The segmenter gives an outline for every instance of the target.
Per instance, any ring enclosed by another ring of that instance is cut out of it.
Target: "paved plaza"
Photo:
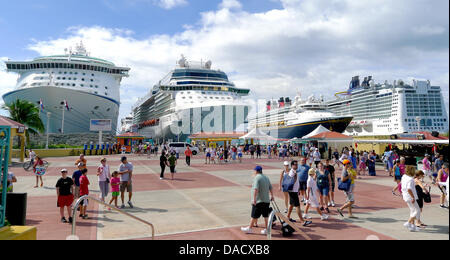
[[[183,158],[179,159],[175,180],[159,180],[160,168],[158,159],[154,157],[149,160],[146,156],[128,155],[129,161],[134,165],[133,180],[133,209],[125,208],[127,212],[152,223],[155,227],[155,239],[164,240],[180,239],[195,240],[266,240],[266,236],[258,234],[264,222],[262,218],[254,234],[245,234],[240,231],[240,227],[248,225],[250,218],[250,193],[253,169],[257,165],[262,165],[264,174],[269,176],[275,191],[277,204],[284,209],[281,192],[278,185],[282,162],[275,159],[262,159],[254,160],[244,157],[243,164],[231,163],[224,165],[205,165],[202,155],[194,157],[190,168],[186,165]],[[273,239],[307,240],[354,239],[360,240],[375,238],[388,240],[395,239],[416,239],[436,240],[449,238],[449,210],[439,208],[439,192],[437,188],[432,189],[432,203],[424,206],[423,222],[429,226],[421,232],[410,232],[402,226],[409,216],[409,210],[401,197],[392,195],[393,179],[380,167],[375,178],[366,176],[356,181],[355,191],[356,205],[354,213],[359,219],[341,219],[335,208],[331,208],[330,220],[321,221],[317,213],[310,211],[313,224],[307,227],[299,226],[303,233],[296,232],[291,238],[283,238],[277,225],[273,232]],[[59,210],[56,206],[56,193],[55,186],[62,168],[68,168],[70,177],[75,169],[74,163],[78,157],[67,157],[63,158],[44,158],[51,163],[44,179],[44,188],[33,188],[36,179],[32,172],[26,172],[20,167],[9,168],[17,177],[18,181],[14,186],[14,192],[28,192],[27,225],[36,226],[38,239],[53,239],[62,240],[71,234],[71,225],[60,223]],[[88,207],[89,220],[77,219],[77,235],[82,239],[88,240],[103,239],[151,239],[151,233],[148,227],[139,222],[92,202]],[[100,156],[87,157],[91,195],[99,195],[96,169],[100,162]],[[120,155],[106,156],[112,171],[120,165]],[[345,200],[343,192],[336,190],[336,202],[339,207]],[[166,169],[166,177],[170,177],[169,169]],[[297,219],[295,211],[292,216]],[[340,175],[339,169],[336,174]]]

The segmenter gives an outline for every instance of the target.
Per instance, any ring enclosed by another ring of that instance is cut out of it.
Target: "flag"
[[[40,110],[43,111],[44,110],[44,106],[41,98],[39,102]]]
[[[70,109],[66,100],[64,100],[64,105],[67,110],[70,111]]]

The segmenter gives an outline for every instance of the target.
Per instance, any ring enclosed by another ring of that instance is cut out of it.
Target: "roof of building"
[[[12,120],[6,117],[2,116],[0,116],[0,125],[5,126],[11,126],[9,127],[14,128],[25,127],[25,129],[29,129],[24,125],[22,124]]]
[[[349,136],[336,132],[331,131],[329,132],[323,132],[308,138],[309,139],[353,139],[351,138],[353,137]]]

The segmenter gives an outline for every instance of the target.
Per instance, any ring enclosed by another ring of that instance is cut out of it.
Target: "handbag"
[[[296,175],[293,177],[289,176],[289,174],[286,174],[283,178],[282,184],[282,188],[283,192],[286,192],[293,189],[294,186],[296,181],[297,175]]]
[[[431,192],[430,194],[431,188],[429,188],[428,192],[424,192],[423,195],[423,199],[425,203],[430,203],[432,202],[431,197]]]
[[[351,178],[349,177],[347,181],[343,182],[342,182],[341,178],[338,178],[338,189],[344,191],[348,191],[350,189],[351,183]]]

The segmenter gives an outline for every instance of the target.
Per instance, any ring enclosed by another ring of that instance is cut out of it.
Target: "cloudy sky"
[[[294,96],[299,90],[303,96],[323,94],[326,99],[333,97],[335,92],[345,91],[352,76],[373,76],[376,82],[391,81],[401,79],[408,81],[414,78],[429,79],[433,85],[441,85],[448,110],[449,80],[449,0],[443,0],[219,0],[89,0],[68,1],[42,0],[0,1],[3,10],[0,14],[0,60],[27,60],[43,55],[61,54],[64,50],[82,40],[92,56],[109,60],[120,66],[131,66],[130,77],[123,81],[121,92],[121,105],[120,117],[127,115],[138,98],[146,94],[151,87],[171,70],[182,53],[190,60],[212,60],[214,68],[224,70],[238,87],[251,89],[251,98],[277,98],[283,96]],[[6,72],[2,61],[0,67],[0,96],[14,88],[17,76]]]

